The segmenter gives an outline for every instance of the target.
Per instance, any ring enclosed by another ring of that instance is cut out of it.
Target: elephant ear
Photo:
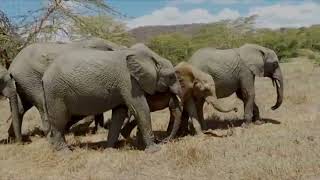
[[[182,92],[182,97],[187,97],[189,96],[194,85],[194,80],[195,78],[191,68],[190,67],[186,62],[181,62],[175,66],[175,73],[180,84]]]
[[[264,76],[264,68],[266,53],[267,53],[265,49],[265,48],[262,47],[257,45],[251,44],[247,44],[239,48],[239,54],[241,59],[247,67],[251,70],[253,74],[257,76],[262,77]]]
[[[132,77],[137,81],[143,90],[149,94],[154,94],[156,90],[157,84],[157,77],[156,62],[150,59],[144,58],[139,56],[139,55],[133,54],[129,54],[126,59],[128,68]]]
[[[1,77],[0,84],[1,82],[0,87],[1,85],[0,90],[1,91],[2,91],[3,96],[7,97],[8,98],[9,98],[16,95],[16,87],[15,80],[14,80],[12,75],[8,73],[5,74],[5,75]]]

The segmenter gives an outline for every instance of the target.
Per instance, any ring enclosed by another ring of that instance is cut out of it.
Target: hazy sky
[[[262,27],[276,28],[281,27],[292,27],[307,26],[313,24],[320,24],[320,0],[242,0],[105,0],[109,5],[132,18],[124,20],[130,28],[147,25],[163,25],[213,22],[225,19],[234,19],[241,16],[247,16],[255,14],[259,15],[257,26]],[[11,16],[15,16],[23,14],[29,10],[39,9],[47,0],[0,0],[0,9],[4,11]]]

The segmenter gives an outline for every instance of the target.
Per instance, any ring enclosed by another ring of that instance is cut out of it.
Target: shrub
[[[148,44],[150,48],[162,56],[166,58],[171,61],[174,65],[182,61],[183,61],[187,60],[190,56],[192,51],[190,44],[190,39],[187,37],[180,34],[175,33],[175,34],[160,35],[152,39]]]
[[[307,57],[310,59],[316,59],[316,58],[315,54],[309,54]]]

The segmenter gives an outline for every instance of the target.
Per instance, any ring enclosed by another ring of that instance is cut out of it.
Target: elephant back
[[[222,50],[211,48],[205,48],[199,50],[193,55],[189,61],[189,63],[203,71],[209,74],[214,79],[216,86],[216,94],[218,98],[225,97],[231,95],[235,91],[234,84],[238,83],[238,76],[240,69],[239,70],[240,61],[238,53],[233,49]]]

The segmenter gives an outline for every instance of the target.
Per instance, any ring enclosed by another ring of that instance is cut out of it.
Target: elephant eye
[[[176,75],[175,74],[171,74],[169,78],[172,80],[176,80]]]
[[[278,62],[273,62],[273,67],[274,69],[278,68],[279,65]]]

